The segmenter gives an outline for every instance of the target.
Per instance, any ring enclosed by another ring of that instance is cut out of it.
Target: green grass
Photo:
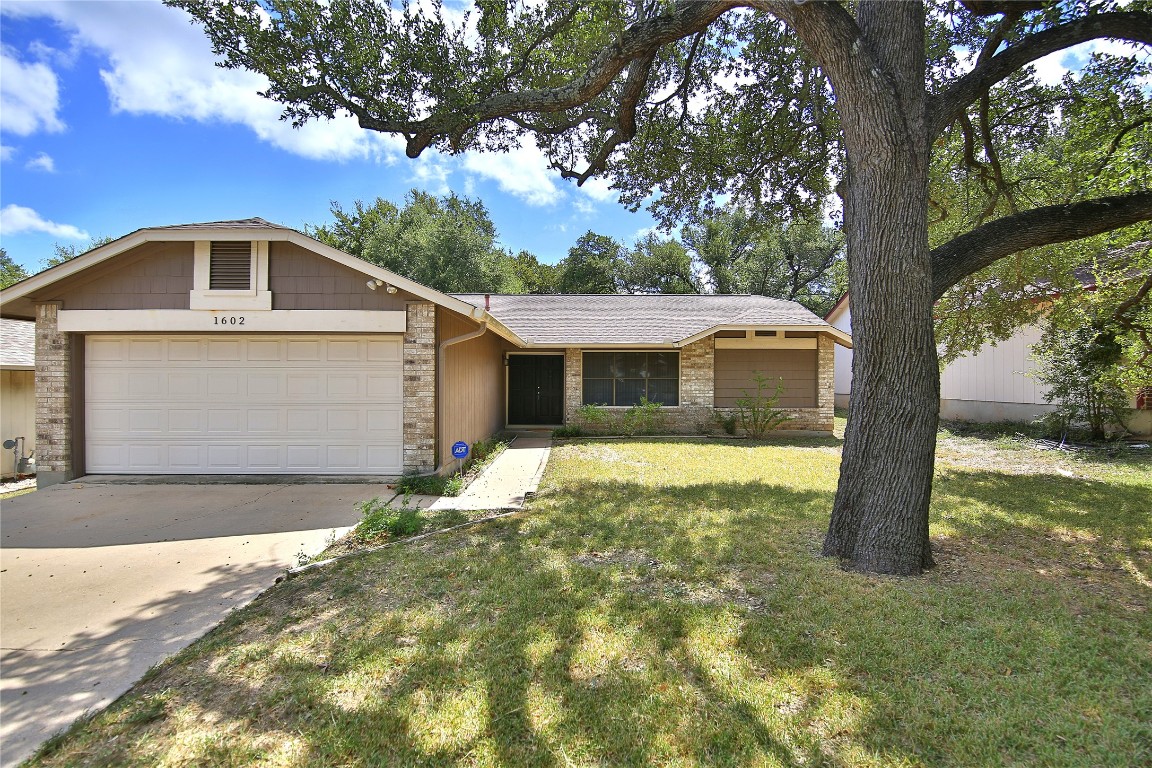
[[[940,566],[921,578],[897,579],[849,573],[817,554],[838,475],[838,441],[777,437],[764,443],[659,440],[575,442],[555,448],[538,498],[523,515],[348,560],[281,584],[155,672],[116,704],[56,741],[33,765],[504,766],[730,765],[735,766],[1092,766],[1148,764],[1152,757],[1152,565],[1152,469],[1134,460],[1054,455],[1013,443],[943,435],[931,527]]]

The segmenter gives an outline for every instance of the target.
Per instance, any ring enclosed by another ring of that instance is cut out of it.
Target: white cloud
[[[505,153],[481,153],[469,152],[464,155],[463,166],[468,171],[496,181],[501,190],[513,195],[530,205],[539,206],[549,205],[558,201],[562,196],[562,192],[554,183],[555,170],[550,169],[544,154],[534,144],[522,143],[519,147]]]
[[[311,121],[299,130],[280,119],[281,106],[256,94],[268,86],[264,77],[242,70],[225,70],[217,67],[209,43],[198,25],[191,25],[188,14],[155,2],[109,3],[49,2],[4,4],[6,15],[50,16],[73,35],[72,45],[85,47],[105,56],[109,65],[99,71],[114,111],[194,120],[205,123],[233,123],[247,126],[261,139],[290,153],[314,159],[329,160],[371,159],[388,162],[402,151],[402,139],[362,130],[354,119],[346,115],[330,121]]]
[[[23,63],[17,57],[18,53],[6,45],[0,52],[0,130],[22,136],[27,136],[39,131],[56,132],[64,130],[65,126],[56,113],[59,107],[59,92],[57,78],[51,68],[42,63]]]
[[[1110,40],[1092,40],[1073,47],[1052,53],[1034,62],[1037,77],[1040,82],[1047,85],[1054,85],[1061,82],[1066,73],[1078,71],[1086,65],[1093,53],[1104,53],[1116,56],[1129,56],[1142,53],[1142,46],[1132,43]]]
[[[409,180],[425,191],[435,195],[442,196],[446,195],[451,191],[448,181],[452,169],[448,159],[433,152],[427,152],[411,162],[412,173]]]
[[[12,160],[14,158],[17,151],[15,147],[7,145],[0,145],[0,161],[5,162]]]
[[[0,210],[0,234],[8,236],[26,232],[42,232],[58,237],[79,240],[89,240],[91,236],[87,232],[72,225],[64,224],[59,224],[43,218],[32,208],[10,204]]]
[[[583,185],[579,187],[580,191],[598,201],[603,202],[615,200],[618,194],[616,190],[611,189],[611,180],[599,176],[588,179]]]
[[[51,173],[56,171],[53,158],[45,153],[41,152],[26,163],[25,168],[32,170],[36,170]]]

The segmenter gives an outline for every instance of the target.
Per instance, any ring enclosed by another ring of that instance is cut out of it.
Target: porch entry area
[[[509,426],[543,425],[562,425],[564,416],[563,390],[564,358],[563,354],[510,354],[507,359],[507,389],[508,397],[507,410]]]

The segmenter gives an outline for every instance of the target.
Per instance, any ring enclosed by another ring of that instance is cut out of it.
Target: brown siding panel
[[[406,302],[418,298],[401,291],[390,295],[383,286],[373,291],[366,286],[368,276],[330,260],[294,243],[270,242],[269,259],[269,290],[272,292],[273,310],[403,310]]]
[[[193,243],[145,243],[59,284],[51,290],[56,294],[53,298],[63,302],[63,309],[76,310],[189,309],[189,292],[193,286]]]
[[[459,439],[471,444],[489,437],[503,429],[505,424],[505,377],[504,352],[512,346],[489,330],[483,336],[446,348],[442,392],[444,401],[441,405],[442,432],[439,436],[439,462],[444,468],[452,464],[451,445]],[[476,329],[479,325],[443,308],[439,308],[439,343]]]
[[[755,393],[754,373],[758,372],[772,380],[783,378],[785,389],[779,403],[779,407],[796,408],[817,407],[817,350],[717,349],[715,353],[715,408],[734,407],[736,400],[744,396],[745,391]]]

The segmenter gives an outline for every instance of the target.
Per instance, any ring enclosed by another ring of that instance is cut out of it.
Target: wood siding
[[[418,299],[402,291],[390,295],[383,286],[373,291],[366,286],[369,276],[323,257],[293,243],[272,241],[270,245],[269,260],[269,289],[272,294],[272,310],[404,310],[405,302]]]
[[[34,451],[36,442],[35,407],[35,372],[30,370],[0,370],[0,441],[24,436],[24,455]],[[3,449],[0,452],[0,477],[11,477],[14,473],[14,451]]]
[[[1008,339],[981,347],[976,354],[959,358],[945,367],[941,376],[941,399],[1001,403],[1044,404],[1045,389],[1029,374],[1036,366],[1031,356],[1032,346],[1040,342],[1041,330],[1034,326],[1029,326],[1021,329]]]
[[[439,465],[447,468],[455,461],[451,454],[451,445],[458,440],[471,444],[490,437],[505,427],[505,377],[504,352],[513,346],[488,330],[483,336],[448,347],[445,351],[444,369],[441,373],[443,401],[440,405],[441,423],[438,439]],[[477,329],[478,324],[443,308],[438,308],[438,343]]]
[[[193,286],[193,244],[189,242],[177,243],[145,243],[49,288],[53,295],[36,295],[35,300],[59,300],[63,302],[62,308],[69,310],[102,310],[189,309],[189,294]]]
[[[817,350],[793,350],[717,349],[715,353],[715,407],[734,407],[737,399],[744,397],[746,392],[755,394],[754,372],[758,372],[774,381],[778,378],[784,379],[785,389],[778,406],[788,408],[817,408]]]

